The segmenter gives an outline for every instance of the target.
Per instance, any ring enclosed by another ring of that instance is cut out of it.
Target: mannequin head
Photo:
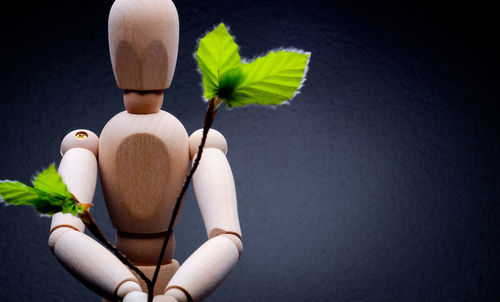
[[[118,86],[122,89],[130,91],[160,91],[169,87],[172,80],[177,58],[179,30],[179,24],[177,11],[171,0],[116,0],[111,9],[109,17],[108,29],[110,54],[114,73]]]

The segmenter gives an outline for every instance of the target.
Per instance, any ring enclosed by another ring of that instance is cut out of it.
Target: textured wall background
[[[206,301],[500,301],[499,278],[499,134],[498,22],[491,7],[401,4],[360,1],[345,3],[313,0],[287,1],[177,1],[181,30],[179,58],[173,85],[167,92],[163,109],[178,117],[190,133],[201,127],[205,107],[192,54],[199,36],[222,20],[231,26],[245,58],[282,46],[295,46],[312,52],[309,76],[302,93],[289,105],[276,110],[253,107],[219,112],[214,127],[224,133],[229,143],[229,155],[237,186],[245,250],[239,264],[223,285]],[[66,133],[77,128],[87,128],[99,134],[106,122],[123,108],[120,90],[115,86],[107,48],[107,17],[112,1],[60,1],[16,2],[14,9],[2,9],[0,61],[0,177],[29,182],[33,172],[59,160],[59,143]],[[65,271],[46,247],[50,220],[38,217],[33,210],[19,207],[0,207],[0,301],[101,301]],[[183,262],[205,239],[203,224],[191,188],[177,233],[176,258]],[[109,237],[114,237],[100,188],[96,191],[94,215]]]

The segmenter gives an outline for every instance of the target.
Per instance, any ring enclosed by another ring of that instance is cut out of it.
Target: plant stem
[[[216,96],[209,101],[207,110],[205,116],[203,127],[203,135],[198,150],[195,161],[192,167],[187,175],[180,193],[177,198],[172,214],[169,225],[162,247],[151,283],[152,289],[148,290],[151,294],[157,280],[161,265],[166,249],[168,242],[173,230],[173,226],[181,204],[183,198],[188,188],[192,178],[200,162],[202,156],[203,148],[205,144],[207,137],[208,132],[214,120],[217,110],[217,108],[221,101]],[[151,302],[153,298],[152,295],[148,295],[148,301]]]
[[[149,289],[151,281],[145,276],[143,272],[139,269],[123,254],[111,243],[108,241],[100,229],[97,224],[88,210],[87,210],[82,213],[78,215],[82,221],[89,230],[95,237],[99,241],[110,250],[111,250],[116,257],[122,262],[139,275],[145,282]]]

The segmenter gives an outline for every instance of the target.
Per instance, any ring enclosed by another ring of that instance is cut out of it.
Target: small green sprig
[[[91,204],[87,204],[79,203],[77,199],[70,193],[65,183],[53,164],[37,175],[32,182],[33,187],[29,186],[17,181],[12,181],[8,180],[0,181],[0,202],[4,202],[8,205],[24,205],[33,206],[39,214],[51,216],[59,212],[66,213],[70,213],[75,216],[79,217],[92,234],[105,246],[112,251],[114,255],[132,270],[134,271],[150,286],[151,282],[143,272],[139,269],[129,260],[111,243],[106,238],[91,215],[89,211]]]
[[[33,187],[29,186],[17,181],[9,181],[11,180],[0,181],[0,202],[4,202],[9,205],[24,205],[33,206],[38,213],[45,215],[53,215],[58,212],[69,213],[75,216],[84,212],[89,209],[92,205],[79,203],[75,197],[69,192],[66,185],[62,180],[61,176],[57,172],[53,164],[37,175],[32,182]]]
[[[215,29],[207,34],[200,40],[196,53],[199,69],[203,77],[204,97],[208,100],[215,99],[216,103],[224,102],[228,108],[252,104],[269,105],[278,105],[294,97],[305,80],[310,53],[295,49],[283,49],[270,51],[267,55],[257,58],[251,62],[240,59],[239,48],[223,23],[220,23]]]
[[[215,118],[218,106],[224,102],[228,108],[252,104],[269,105],[279,105],[295,96],[305,80],[310,53],[295,49],[271,51],[267,55],[260,57],[249,63],[241,59],[239,53],[239,48],[223,23],[220,23],[214,30],[206,34],[199,42],[198,48],[195,54],[202,77],[204,96],[208,101],[208,105],[203,125],[203,133],[196,158],[184,182],[183,186],[174,206],[169,225],[165,236],[152,280],[148,287],[149,291],[148,302],[152,302],[152,294],[173,227],[181,203],[193,176],[200,162],[209,130]]]

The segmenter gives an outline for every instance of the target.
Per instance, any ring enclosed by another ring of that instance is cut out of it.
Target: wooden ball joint
[[[124,90],[123,101],[126,109],[107,122],[99,137],[89,130],[79,129],[68,133],[61,143],[61,160],[59,171],[70,192],[82,203],[92,203],[99,168],[103,193],[111,220],[116,230],[116,247],[151,279],[153,274],[161,245],[178,195],[201,140],[201,128],[189,137],[184,127],[178,119],[161,109],[165,90],[169,87],[173,77],[177,55],[179,28],[177,11],[171,0],[115,0],[109,16],[109,46],[112,65],[118,87]],[[154,301],[201,301],[219,285],[234,267],[242,251],[241,232],[238,218],[235,186],[230,166],[226,158],[227,144],[222,134],[215,130],[210,130],[201,162],[193,178],[193,184],[207,233],[207,240],[181,265],[174,259],[175,237],[171,235],[154,292]],[[84,234],[84,225],[80,219],[69,214],[58,213],[53,216],[50,231],[49,246],[61,264],[80,281],[108,301],[147,301],[145,284],[110,252],[93,239]],[[174,226],[178,224],[179,214]]]

